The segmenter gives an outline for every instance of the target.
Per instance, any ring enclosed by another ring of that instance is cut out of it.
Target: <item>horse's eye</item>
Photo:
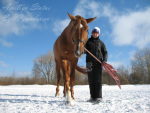
[[[87,29],[88,34],[89,33],[89,29]]]

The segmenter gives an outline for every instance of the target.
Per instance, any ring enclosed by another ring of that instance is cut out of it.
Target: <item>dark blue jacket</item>
[[[108,53],[106,49],[105,44],[98,38],[100,37],[94,38],[91,36],[91,38],[89,38],[85,46],[86,50],[87,49],[95,56],[100,60],[103,62],[104,60],[106,62],[108,57]],[[84,52],[86,53],[86,62],[97,62],[97,60],[92,57],[88,52]]]

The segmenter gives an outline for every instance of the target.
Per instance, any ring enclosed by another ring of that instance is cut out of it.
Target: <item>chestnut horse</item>
[[[86,43],[88,39],[88,32],[89,28],[87,24],[87,23],[91,23],[92,21],[96,19],[96,17],[94,18],[85,19],[82,17],[78,15],[76,16],[72,16],[72,15],[68,13],[69,16],[71,20],[69,24],[64,30],[61,34],[57,39],[55,43],[53,48],[55,60],[56,65],[57,81],[56,95],[55,96],[59,95],[59,86],[61,77],[60,73],[60,69],[61,69],[63,73],[64,87],[64,96],[66,96],[66,100],[69,104],[70,103],[73,98],[74,100],[73,83],[74,85],[75,75],[75,69],[84,74],[86,74],[86,69],[80,68],[81,67],[77,66],[78,58],[82,56],[83,53],[84,55],[84,46]],[[71,86],[70,89],[69,91],[69,82]],[[71,94],[70,92],[71,90]],[[71,98],[72,96],[72,99]]]

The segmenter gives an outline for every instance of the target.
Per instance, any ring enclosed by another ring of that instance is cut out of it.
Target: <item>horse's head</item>
[[[80,57],[83,55],[84,51],[84,46],[86,43],[88,39],[88,29],[89,31],[88,23],[91,23],[94,19],[95,21],[96,17],[94,18],[85,19],[82,17],[78,15],[76,16],[72,16],[72,15],[68,13],[69,17],[70,17],[71,21],[70,23],[72,27],[71,30],[71,36],[72,42],[74,45],[74,49],[75,57],[79,58]]]

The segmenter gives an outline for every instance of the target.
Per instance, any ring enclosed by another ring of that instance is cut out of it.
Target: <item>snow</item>
[[[53,113],[64,113],[68,112],[75,113],[97,113],[95,112],[102,113],[127,113],[125,112],[132,113],[150,113],[150,85],[122,85],[121,91],[117,85],[112,86],[104,85],[103,88],[103,102],[102,102],[98,104],[88,102],[86,101],[90,98],[89,91],[89,86],[87,85],[74,86],[74,91],[75,101],[74,101],[72,106],[67,105],[63,96],[63,88],[61,85],[60,90],[60,95],[59,97],[55,97],[56,86],[52,85],[14,85],[10,86],[0,86],[0,113]]]

